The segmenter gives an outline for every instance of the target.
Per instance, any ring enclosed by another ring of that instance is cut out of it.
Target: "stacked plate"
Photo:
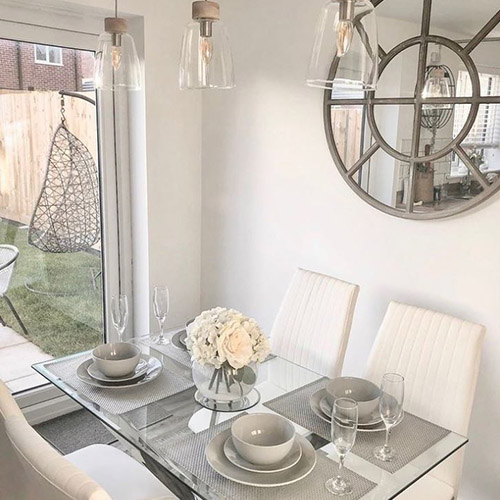
[[[77,370],[77,375],[80,380],[92,386],[104,388],[126,388],[141,385],[150,382],[160,375],[162,368],[161,362],[156,358],[145,354],[141,354],[141,359],[133,372],[123,377],[110,377],[105,375],[99,371],[93,359],[89,359],[80,364]]]
[[[187,340],[187,334],[186,330],[181,330],[173,335],[172,338],[172,345],[177,348],[184,351],[187,351],[186,338]]]
[[[285,456],[272,463],[255,463],[244,457],[238,451],[233,436],[234,430],[228,429],[212,439],[206,450],[206,458],[211,467],[222,476],[235,482],[247,485],[261,487],[276,487],[294,483],[304,478],[313,470],[316,463],[316,453],[309,441],[300,435],[296,435],[294,429],[291,438],[291,444]],[[269,446],[270,450],[266,450],[266,446],[249,445],[255,453],[255,448],[264,449],[264,456],[271,457],[277,446]],[[259,417],[256,413],[251,417]]]
[[[310,404],[311,408],[316,415],[326,422],[331,423],[332,408],[328,400],[326,389],[321,389],[313,394],[310,399]],[[378,411],[375,410],[372,414],[358,422],[358,432],[376,432],[385,431],[386,429],[385,425]],[[395,425],[397,425],[402,421],[402,417],[399,422]]]

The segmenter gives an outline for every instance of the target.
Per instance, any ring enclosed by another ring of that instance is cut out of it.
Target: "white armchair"
[[[0,380],[0,500],[172,500],[176,498],[166,487],[143,466],[121,451],[110,446],[102,445],[94,445],[63,456],[50,446],[27,422],[5,385]]]

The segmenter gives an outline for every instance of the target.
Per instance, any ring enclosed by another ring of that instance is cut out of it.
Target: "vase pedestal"
[[[231,401],[217,401],[204,396],[198,389],[194,396],[195,400],[202,406],[208,409],[219,412],[236,412],[246,410],[255,406],[260,402],[260,394],[258,390],[254,388],[245,396],[243,398]]]

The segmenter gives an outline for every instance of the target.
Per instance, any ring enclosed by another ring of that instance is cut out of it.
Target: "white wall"
[[[360,284],[361,290],[344,371],[351,374],[362,373],[370,349],[388,303],[392,299],[432,308],[485,324],[488,330],[472,423],[461,500],[486,500],[498,498],[500,459],[500,387],[500,326],[498,314],[500,299],[500,226],[498,219],[500,196],[469,213],[451,219],[425,222],[401,220],[381,213],[362,201],[342,180],[328,151],[323,128],[321,91],[305,87],[303,83],[316,19],[323,1],[269,0],[235,1],[222,3],[222,13],[231,33],[239,87],[233,91],[205,93],[203,107],[202,306],[226,305],[235,307],[255,317],[269,331],[284,292],[295,268],[300,266],[327,273]]]

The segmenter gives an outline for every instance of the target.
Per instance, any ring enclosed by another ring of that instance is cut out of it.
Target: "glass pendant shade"
[[[224,25],[219,18],[219,5],[214,2],[193,2],[193,21],[188,24],[185,30],[182,45],[179,75],[179,85],[181,89],[230,89],[235,86],[234,79],[233,62],[228,32]]]
[[[335,89],[341,95],[344,88],[347,94],[352,91],[371,91],[376,89],[378,78],[378,42],[377,25],[375,11],[371,2],[367,0],[328,0],[323,8],[319,18],[307,78],[307,84],[311,86],[329,89]]]
[[[120,88],[128,90],[140,90],[142,85],[141,68],[133,37],[126,30],[126,20],[118,18],[106,18],[106,32],[100,35],[98,42],[98,48],[96,53],[94,77],[95,83],[95,87],[102,90],[116,90]]]
[[[422,98],[448,98],[452,97],[452,92],[449,80],[446,77],[445,70],[439,66],[431,69],[428,73],[422,93]],[[422,109],[446,109],[452,106],[449,104],[425,104]]]

